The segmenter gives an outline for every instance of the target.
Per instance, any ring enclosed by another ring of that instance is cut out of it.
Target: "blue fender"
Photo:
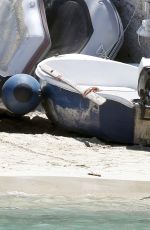
[[[41,90],[39,82],[36,79],[29,75],[25,74],[16,74],[8,79],[5,83],[2,88],[2,100],[7,109],[13,113],[19,115],[23,115],[35,109],[39,104],[41,100]]]

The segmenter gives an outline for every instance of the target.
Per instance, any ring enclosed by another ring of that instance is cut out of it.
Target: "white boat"
[[[46,59],[39,64],[36,70],[36,75],[40,82],[42,89],[42,93],[44,97],[43,103],[46,113],[51,121],[52,121],[57,125],[71,131],[81,133],[88,136],[95,136],[106,141],[129,144],[150,143],[150,123],[149,116],[150,112],[149,108],[150,102],[150,78],[148,74],[149,72],[150,60],[145,64],[146,59],[143,59],[139,68],[135,66],[121,63],[114,61],[78,54],[71,54],[69,55],[63,55]]]
[[[1,77],[8,77],[20,73],[31,73],[34,69],[37,63],[44,58],[46,54],[49,55],[61,53],[68,53],[77,52],[96,56],[100,56],[114,58],[123,42],[123,30],[121,21],[116,9],[109,0],[105,0],[101,1],[97,0],[36,0],[0,0],[0,31],[1,35],[0,50],[0,73]],[[45,6],[46,8],[46,15],[45,12]]]
[[[109,58],[113,59],[117,54],[122,44],[124,35],[122,23],[117,11],[111,0],[51,0],[45,0],[46,12],[47,19],[52,43],[49,55],[52,56],[60,54],[76,53],[80,53],[93,56]]]

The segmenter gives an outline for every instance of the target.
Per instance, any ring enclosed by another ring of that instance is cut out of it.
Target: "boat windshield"
[[[9,75],[8,70],[8,66],[15,54],[23,39],[24,39],[24,35],[26,34],[26,27],[23,18],[22,0],[0,0],[0,75]]]

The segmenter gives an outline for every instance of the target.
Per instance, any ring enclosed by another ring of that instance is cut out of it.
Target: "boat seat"
[[[137,90],[131,88],[125,87],[116,87],[94,86],[100,90],[100,91],[95,94],[97,94],[109,100],[112,100],[120,103],[126,105],[124,106],[133,107],[133,100],[138,99],[139,99],[138,93]],[[89,88],[90,88],[90,86],[86,86],[80,85],[80,86],[78,85],[83,93]],[[94,87],[93,85],[92,87]]]

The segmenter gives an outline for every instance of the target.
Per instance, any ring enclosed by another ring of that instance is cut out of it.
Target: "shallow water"
[[[5,196],[0,196],[0,230],[42,230],[49,230],[53,229],[58,230],[76,230],[80,229],[89,230],[89,229],[96,230],[121,230],[135,230],[133,229],[140,230],[150,229],[150,204],[149,199],[141,200],[123,200],[119,198],[95,198],[91,197],[71,199],[70,198],[58,197],[57,198],[51,197],[30,196],[22,195],[9,195]]]

